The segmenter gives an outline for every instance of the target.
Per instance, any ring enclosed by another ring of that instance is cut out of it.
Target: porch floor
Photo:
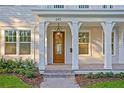
[[[106,70],[104,68],[104,64],[79,64],[79,70],[86,70],[84,71],[89,70]],[[54,64],[52,65],[47,65],[46,68],[48,70],[71,70],[71,65],[58,64]],[[124,70],[124,64],[113,64],[112,66],[112,70]]]

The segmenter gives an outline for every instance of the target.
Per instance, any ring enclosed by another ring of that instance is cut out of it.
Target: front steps
[[[70,70],[45,70],[43,74],[43,77],[48,78],[66,78],[68,77],[71,78],[69,77],[74,78],[75,76],[75,74]]]

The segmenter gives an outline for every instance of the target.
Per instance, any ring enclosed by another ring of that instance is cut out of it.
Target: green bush
[[[111,72],[105,72],[107,73],[100,72],[95,74],[91,73],[85,74],[85,77],[88,78],[93,78],[91,79],[96,78],[111,77],[120,78],[124,78],[124,72],[117,73],[115,74]]]
[[[105,77],[114,77],[114,74],[111,72],[106,72],[105,75]]]
[[[120,78],[124,78],[124,73],[122,72],[120,72]]]
[[[94,78],[94,76],[92,72],[89,73],[84,76],[87,78]]]
[[[7,67],[7,60],[6,60],[3,58],[1,58],[0,61],[0,67],[4,69],[5,68]]]
[[[35,76],[35,72],[29,71],[27,71],[25,75],[27,78],[34,78]]]
[[[5,72],[8,73],[13,73],[13,69],[9,68],[5,68]]]
[[[6,69],[0,69],[0,73],[6,73]]]
[[[104,77],[104,73],[103,72],[99,72],[95,74],[95,78],[100,78]]]
[[[26,71],[25,69],[14,69],[14,72],[18,74],[22,74],[25,75]]]
[[[118,73],[117,72],[114,76],[114,77],[119,78],[124,78],[124,73],[122,72]]]
[[[30,78],[35,77],[36,74],[34,73],[37,71],[37,67],[36,69],[34,62],[33,64],[33,60],[29,59],[30,58],[23,60],[21,59],[23,58],[13,60],[9,59],[7,59],[1,58],[0,61],[0,73],[14,73],[21,74],[25,75],[25,76]]]

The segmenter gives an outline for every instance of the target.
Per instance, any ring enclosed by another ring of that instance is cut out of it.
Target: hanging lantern
[[[58,36],[62,35],[61,34],[61,28],[59,24],[58,22],[56,30]]]

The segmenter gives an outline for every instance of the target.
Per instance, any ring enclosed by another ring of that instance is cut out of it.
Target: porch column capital
[[[105,33],[107,31],[108,32],[112,32],[112,30],[115,24],[115,22],[111,21],[104,21],[106,22],[101,22],[101,25]]]

